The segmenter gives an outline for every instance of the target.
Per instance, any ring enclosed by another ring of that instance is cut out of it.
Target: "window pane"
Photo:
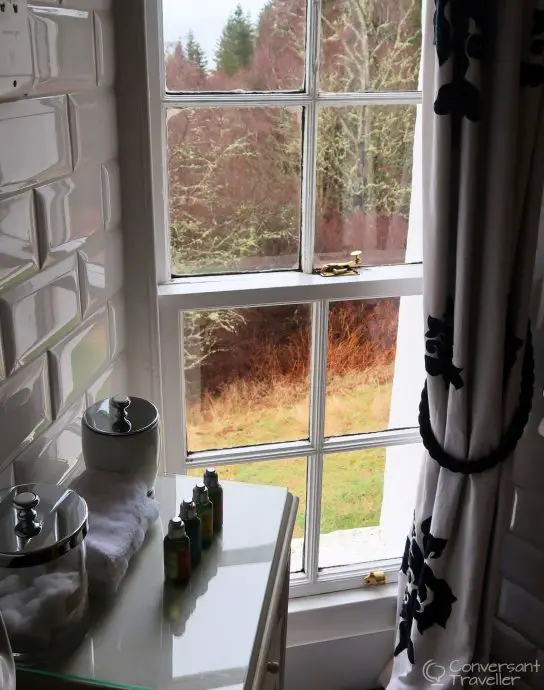
[[[410,211],[414,133],[416,106],[368,106],[356,108],[322,108],[319,113],[317,155],[316,264],[321,265],[330,261],[346,260],[347,255],[354,250],[363,250],[362,263],[368,265],[404,263],[406,253]],[[421,260],[420,238],[414,236],[413,241],[420,243],[410,253],[412,260]]]
[[[186,395],[188,446],[191,451],[304,439],[308,437],[309,407],[310,307],[306,305],[285,305],[281,306],[223,310],[202,312],[190,311],[184,313]]]
[[[306,459],[286,459],[216,466],[221,481],[225,480],[265,485],[286,487],[293,495],[299,498],[299,506],[293,535],[291,557],[291,572],[298,572],[303,570],[303,559],[304,537],[306,506],[306,486],[307,464]],[[202,476],[203,468],[188,469],[188,475],[196,477]]]
[[[384,448],[374,448],[325,456],[322,489],[321,528],[319,555],[319,567],[323,568],[397,558],[402,554],[412,515],[422,451],[421,444]]]
[[[169,197],[172,271],[182,274],[199,274],[256,271],[271,269],[293,269],[299,266],[300,207],[301,195],[301,108],[258,108],[241,108],[169,109],[167,115]]]
[[[335,436],[417,426],[418,405],[424,380],[423,351],[422,296],[413,297],[335,302],[330,304],[329,315],[325,436]]]
[[[322,91],[339,92],[412,90],[417,89],[421,47],[421,0],[322,0],[320,87]]]
[[[196,92],[246,90],[250,91],[297,90],[304,85],[305,0],[241,0],[205,0],[181,2],[177,0],[163,0],[163,32],[165,48],[165,77],[167,90]]]

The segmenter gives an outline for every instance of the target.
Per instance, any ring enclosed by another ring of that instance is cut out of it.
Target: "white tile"
[[[15,485],[14,472],[13,468],[13,464],[11,464],[0,473],[0,489],[9,488]]]
[[[512,534],[506,534],[501,544],[501,573],[505,575],[509,581],[521,586],[536,597],[544,597],[543,583],[544,579],[544,552]]]
[[[105,308],[92,316],[50,350],[51,385],[53,394],[53,405],[56,419],[60,412],[82,395],[108,360],[108,334],[107,313]]]
[[[116,121],[115,100],[111,91],[96,91],[92,93],[86,93],[69,96],[69,115],[73,154],[74,166],[79,166],[92,161],[102,163],[116,157],[117,147],[117,128]]]
[[[5,369],[3,352],[2,339],[2,333],[1,322],[0,325],[0,382],[6,377]]]
[[[33,199],[32,192],[28,192],[0,200],[0,290],[36,273],[39,268]]]
[[[109,87],[113,85],[115,78],[115,66],[114,35],[113,18],[110,13],[98,11],[94,13],[95,27],[96,55],[97,80],[99,87]]]
[[[538,488],[535,490],[515,488],[515,496],[510,529],[512,533],[530,543],[537,548],[544,552],[544,512],[542,509],[542,495]]]
[[[51,423],[51,410],[46,356],[44,355],[18,371],[0,385],[0,468],[4,467],[11,461]]]
[[[493,659],[497,659],[504,662],[534,662],[536,655],[536,649],[535,645],[530,643],[520,634],[499,620],[495,619],[492,630],[491,645],[491,654]]]
[[[88,389],[87,394],[87,405],[89,406],[98,401],[103,400],[117,394],[126,391],[128,376],[126,356],[121,356],[110,365],[96,380]]]
[[[79,251],[79,273],[83,314],[86,316],[105,304],[107,300],[120,290],[123,284],[123,269],[122,236],[120,230],[116,230],[107,233],[103,232],[96,233],[87,239],[85,243]]]
[[[105,229],[108,230],[118,227],[121,221],[121,196],[119,170],[117,161],[110,161],[102,166],[102,181],[104,209],[104,221]]]
[[[0,319],[2,323],[5,361],[8,373],[32,359],[55,343],[81,320],[76,256],[74,255],[26,280],[15,287],[5,291],[0,296]]]
[[[76,464],[82,461],[81,430],[81,420],[85,407],[85,396],[77,401],[33,443],[28,446],[15,460],[13,464],[16,484],[34,481],[50,483],[60,483]]]
[[[96,87],[95,50],[93,24],[93,15],[90,11],[51,6],[29,6],[29,14],[35,74],[34,92],[43,93],[89,89]]]
[[[103,211],[101,170],[99,165],[90,165],[81,168],[68,178],[51,183],[35,190],[36,200],[36,213],[42,263],[48,264],[75,250],[83,243],[84,239],[103,228]]]
[[[110,346],[110,356],[112,359],[117,357],[120,353],[124,351],[126,346],[126,331],[125,308],[125,300],[123,292],[118,292],[108,303],[109,324]]]
[[[16,102],[0,104],[0,194],[18,190],[26,186],[37,185],[54,178],[71,172],[71,157],[66,98],[62,96],[21,100]]]
[[[544,629],[541,623],[544,617],[544,602],[528,593],[521,587],[503,578],[500,593],[497,616],[505,623],[519,633],[529,642],[544,648]]]

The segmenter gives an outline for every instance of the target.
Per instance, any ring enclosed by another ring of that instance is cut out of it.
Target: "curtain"
[[[511,515],[513,492],[511,476],[512,454],[529,416],[533,384],[533,358],[529,319],[529,307],[544,175],[543,83],[544,79],[544,2],[529,0],[430,0],[424,10],[424,42],[422,63],[423,201],[425,357],[426,379],[420,406],[420,428],[425,448],[413,521],[407,538],[400,577],[398,616],[390,689],[461,686],[460,675],[468,675],[466,664],[487,659],[491,618],[497,598],[500,538]]]

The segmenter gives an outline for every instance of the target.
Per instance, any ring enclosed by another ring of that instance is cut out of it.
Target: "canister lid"
[[[86,502],[73,490],[54,485],[34,483],[20,485],[0,491],[0,567],[11,568],[28,567],[48,563],[63,555],[80,544],[86,536],[88,528],[88,511]]]
[[[121,394],[98,402],[88,408],[83,415],[83,423],[90,429],[101,434],[117,436],[136,434],[157,426],[159,419],[158,411],[154,404],[145,399],[133,396],[129,397]]]

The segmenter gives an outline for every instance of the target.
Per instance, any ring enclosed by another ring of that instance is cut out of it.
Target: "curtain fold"
[[[459,667],[487,657],[490,619],[497,599],[499,543],[512,507],[511,463],[513,450],[529,414],[533,380],[529,309],[544,173],[544,5],[538,0],[438,0],[425,3],[422,72],[424,290],[426,383],[419,415],[425,449],[413,522],[407,539],[399,586],[398,624],[390,689],[460,686]]]

